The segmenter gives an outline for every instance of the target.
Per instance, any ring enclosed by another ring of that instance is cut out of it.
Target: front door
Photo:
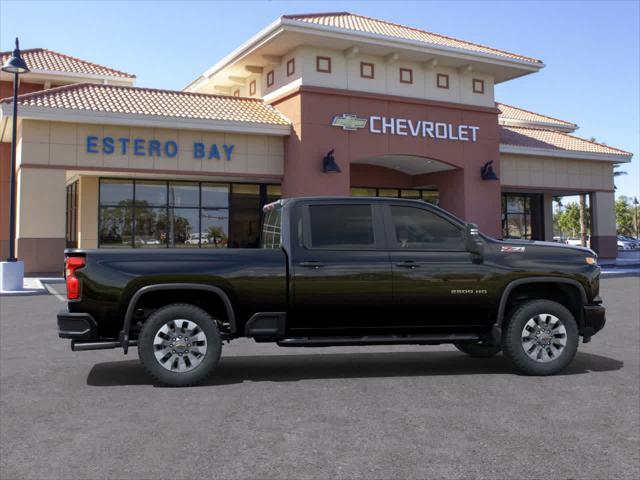
[[[352,201],[346,204],[344,200],[337,204],[315,202],[310,205],[302,205],[301,237],[302,241],[295,249],[293,265],[292,308],[288,324],[292,334],[333,335],[359,335],[371,332],[379,325],[388,324],[388,317],[392,309],[392,276],[388,253],[384,248],[384,231],[381,214],[381,207],[364,202]]]
[[[463,228],[446,217],[429,209],[418,206],[390,205],[385,210],[390,257],[393,271],[393,293],[397,316],[396,324],[407,329],[432,330],[440,328],[444,331],[451,331],[452,327],[463,331],[471,326],[486,325],[491,295],[489,284],[489,268],[481,263],[474,263],[472,256],[465,248]]]

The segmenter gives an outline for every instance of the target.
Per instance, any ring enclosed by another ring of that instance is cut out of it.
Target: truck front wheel
[[[553,375],[564,369],[573,359],[577,351],[579,339],[577,324],[571,312],[565,306],[553,301],[540,299],[527,301],[515,309],[510,316],[507,327],[503,330],[503,338],[502,345],[505,356],[523,373],[529,375]]]
[[[138,337],[138,351],[141,362],[148,373],[159,382],[168,386],[189,386],[200,382],[208,376],[218,363],[221,352],[221,341],[216,322],[206,311],[189,304],[172,304],[161,308],[153,313],[144,324]]]

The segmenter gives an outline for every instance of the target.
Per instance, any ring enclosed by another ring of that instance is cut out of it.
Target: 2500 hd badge
[[[59,337],[71,340],[72,351],[137,347],[140,360],[149,374],[162,384],[185,387],[202,381],[217,369],[223,342],[245,337],[286,347],[412,344],[421,345],[454,344],[460,351],[475,357],[490,357],[502,351],[516,369],[528,375],[552,375],[564,369],[574,358],[581,337],[585,343],[605,325],[605,310],[598,292],[600,271],[593,250],[543,242],[498,241],[480,233],[476,225],[468,224],[439,208],[420,201],[384,198],[329,197],[285,199],[265,206],[260,249],[66,249],[66,278],[68,309],[58,314]]]

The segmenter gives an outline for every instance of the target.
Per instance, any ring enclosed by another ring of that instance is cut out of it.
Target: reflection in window
[[[439,193],[437,190],[414,189],[404,189],[400,190],[396,189],[370,188],[364,187],[355,187],[351,189],[351,195],[358,197],[377,197],[375,196],[396,198],[398,197],[410,199],[421,199],[426,202],[438,205]]]
[[[166,245],[167,219],[166,208],[159,208],[149,207],[143,204],[137,204],[135,211],[135,246],[140,247],[156,247]]]
[[[99,215],[99,238],[100,246],[111,248],[126,247],[130,247],[132,239],[132,214],[133,210],[130,203],[123,201],[124,206],[114,207],[101,207]]]
[[[209,248],[244,247],[257,247],[259,243],[261,212],[262,205],[278,200],[281,196],[280,185],[211,183],[206,182],[100,179],[99,228],[98,246],[103,247],[174,248],[203,247]]]
[[[211,248],[224,248],[228,247],[229,236],[228,227],[229,222],[228,209],[216,209],[204,208],[201,214],[201,222],[203,235],[202,240],[202,247]]]
[[[170,247],[198,247],[202,236],[199,226],[199,209],[195,208],[169,208],[169,229],[168,238]]]
[[[394,248],[414,250],[463,250],[463,236],[460,228],[447,220],[431,212],[419,208],[391,205],[390,210],[396,234],[396,244]]]

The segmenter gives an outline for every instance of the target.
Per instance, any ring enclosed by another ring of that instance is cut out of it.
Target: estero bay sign
[[[332,126],[340,127],[348,131],[354,131],[365,128],[369,124],[369,133],[378,134],[386,134],[402,136],[422,137],[426,139],[472,142],[476,142],[480,127],[473,125],[455,124],[444,122],[436,122],[424,120],[417,120],[395,117],[389,117],[372,115],[367,118],[360,118],[354,114],[342,114],[333,117]]]
[[[136,156],[151,156],[172,158],[177,157],[180,147],[179,143],[174,140],[164,140],[122,137],[118,138],[112,137],[86,136],[86,152],[95,154],[102,153],[108,155],[127,155],[132,154]],[[219,145],[215,143],[207,144],[200,142],[194,142],[191,146],[192,155],[194,159],[210,159],[220,160],[224,159],[230,161],[232,157],[235,145],[223,144]]]

